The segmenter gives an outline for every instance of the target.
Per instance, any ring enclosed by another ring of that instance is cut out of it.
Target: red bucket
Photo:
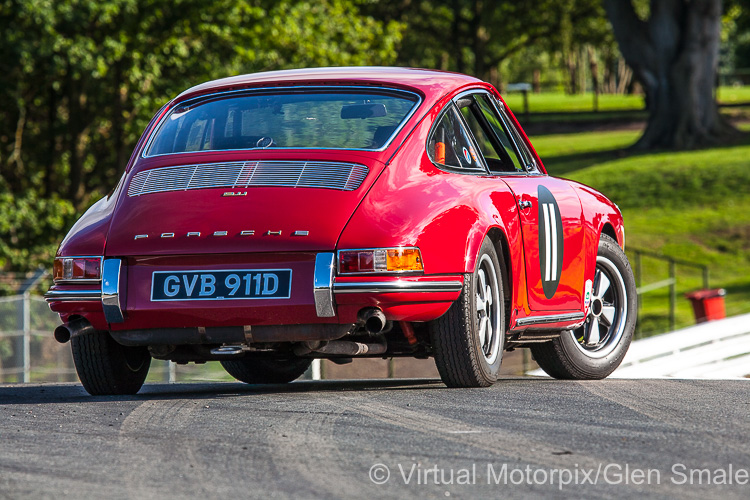
[[[723,289],[711,289],[709,290],[701,290],[688,293],[685,295],[691,302],[694,312],[696,323],[699,323],[726,318],[724,298],[727,292]]]

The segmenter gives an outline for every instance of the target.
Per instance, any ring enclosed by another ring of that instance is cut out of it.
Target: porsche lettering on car
[[[148,125],[114,191],[91,207],[63,239],[54,263],[54,283],[45,297],[64,323],[54,331],[56,340],[71,343],[75,365],[84,388],[91,394],[130,394],[142,388],[152,357],[181,363],[219,361],[232,376],[247,383],[285,383],[300,377],[316,357],[344,363],[356,357],[433,357],[443,381],[450,387],[487,387],[496,381],[504,350],[529,347],[540,366],[553,377],[581,379],[605,378],[619,365],[629,345],[636,320],[634,279],[624,251],[623,219],[616,205],[591,187],[550,176],[518,122],[494,86],[468,76],[446,72],[399,68],[325,68],[260,73],[223,79],[192,87],[166,104]]]

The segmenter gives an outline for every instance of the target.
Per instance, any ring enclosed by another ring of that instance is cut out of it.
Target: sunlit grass
[[[594,111],[594,93],[589,93],[570,95],[563,92],[544,92],[538,93],[528,92],[529,112],[534,113],[567,112],[585,112]],[[637,95],[600,94],[598,100],[598,110],[603,112],[608,111],[631,110],[640,110],[645,108],[644,96]],[[717,98],[720,103],[731,104],[750,102],[750,86],[733,87],[729,85],[717,88]],[[503,97],[514,112],[521,114],[524,110],[523,95],[519,92],[505,92]]]
[[[528,94],[529,111],[533,113],[546,112],[577,112],[594,110],[594,97],[592,93],[570,95],[560,92],[543,92],[538,94],[532,93]],[[599,94],[598,111],[627,110],[636,110],[643,109],[644,105],[643,95],[636,95]],[[503,93],[503,97],[512,110],[517,113],[524,111],[522,94],[517,92]]]
[[[584,183],[598,189],[619,205],[623,212],[627,230],[626,242],[629,249],[641,248],[676,258],[708,265],[710,270],[710,286],[727,288],[726,305],[728,315],[750,311],[750,142],[735,145],[683,152],[658,152],[638,154],[625,149],[639,137],[638,131],[608,131],[564,134],[536,137],[532,139],[549,172]],[[664,288],[644,295],[641,327],[644,333],[656,333],[667,329],[668,290]],[[702,287],[700,272],[678,266],[677,311],[676,327],[686,326],[693,323],[692,308],[683,293]],[[643,285],[668,278],[667,264],[655,260],[643,259]]]

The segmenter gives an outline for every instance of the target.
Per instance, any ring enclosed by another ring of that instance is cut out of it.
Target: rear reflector
[[[382,273],[423,271],[423,264],[419,248],[391,248],[387,249],[339,250],[339,274],[362,273]]]

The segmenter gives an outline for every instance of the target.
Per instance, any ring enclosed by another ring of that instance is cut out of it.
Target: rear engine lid
[[[307,159],[278,159],[238,160],[222,155],[221,161],[204,161],[176,164],[167,157],[160,157],[129,173],[111,224],[105,254],[111,256],[183,255],[201,253],[217,253],[311,251],[333,250],[341,232],[362,198],[384,167],[379,161],[354,154],[338,153],[327,158]]]

